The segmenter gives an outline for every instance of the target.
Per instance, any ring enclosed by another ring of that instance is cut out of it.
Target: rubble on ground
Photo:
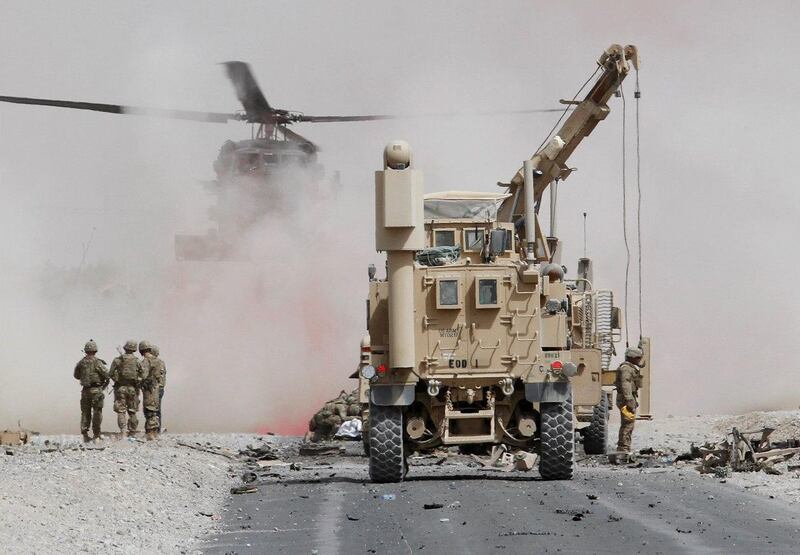
[[[761,471],[779,476],[782,472],[776,468],[776,464],[785,462],[800,452],[800,441],[794,439],[774,443],[770,441],[770,436],[775,431],[772,427],[749,431],[740,432],[735,426],[724,440],[714,443],[708,442],[699,447],[692,444],[689,452],[682,456],[680,460],[701,460],[697,468],[701,473],[712,473],[720,477],[730,476],[730,472],[746,472]]]

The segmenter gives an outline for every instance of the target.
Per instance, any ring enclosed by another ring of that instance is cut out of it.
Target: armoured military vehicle
[[[590,259],[580,259],[577,277],[568,280],[559,261],[560,242],[555,235],[555,186],[573,171],[564,163],[576,147],[609,112],[608,102],[632,67],[639,70],[636,47],[613,45],[598,60],[600,74],[583,101],[568,101],[574,108],[562,126],[504,186],[504,192],[481,193],[453,191],[423,195],[422,173],[415,168],[410,147],[403,140],[390,143],[384,151],[384,167],[375,177],[376,250],[387,252],[386,279],[377,279],[375,269],[371,267],[367,308],[368,334],[361,343],[360,379],[369,422],[367,445],[371,480],[381,482],[402,481],[407,471],[406,458],[410,452],[439,446],[502,445],[539,452],[539,472],[544,479],[569,479],[573,476],[576,421],[586,424],[584,447],[587,453],[605,452],[609,398],[602,385],[613,383],[613,370],[609,367],[615,342],[621,340],[622,318],[611,291],[593,287]],[[537,211],[549,185],[552,212],[550,236],[544,235]],[[642,412],[649,412],[649,395],[644,391]],[[642,339],[642,345],[649,360],[649,340]],[[644,386],[649,387],[649,364]]]

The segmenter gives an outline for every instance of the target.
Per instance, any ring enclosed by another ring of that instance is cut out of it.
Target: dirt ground
[[[84,445],[78,436],[33,436],[28,446],[0,448],[0,545],[8,553],[102,552],[117,553],[162,552],[179,553],[196,552],[202,549],[201,541],[217,531],[230,506],[231,488],[242,485],[242,474],[246,469],[235,455],[249,444],[269,444],[287,461],[298,461],[305,466],[325,463],[324,458],[305,459],[296,453],[301,439],[247,434],[168,434],[156,442],[108,439],[97,445]],[[695,462],[672,462],[675,456],[688,450],[692,442],[721,441],[734,425],[741,430],[753,430],[768,426],[776,429],[771,439],[778,440],[800,437],[800,410],[727,416],[721,415],[665,418],[637,422],[634,438],[634,450],[651,448],[664,453],[655,464],[680,468],[683,475],[696,475]],[[786,462],[776,467],[784,473],[778,476],[756,473],[735,473],[724,481],[705,474],[701,479],[722,482],[722,487],[743,490],[793,505],[800,503],[800,471],[788,470]],[[602,458],[583,459],[579,466],[603,466]],[[360,441],[346,445],[355,456],[360,449]],[[612,419],[610,443],[615,439],[616,425]],[[365,457],[352,459],[359,465],[367,464]]]

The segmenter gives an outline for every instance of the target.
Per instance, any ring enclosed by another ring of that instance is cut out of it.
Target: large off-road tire
[[[591,423],[584,431],[583,440],[584,446],[584,450],[587,455],[601,455],[607,453],[608,435],[609,399],[607,394],[603,392],[600,404],[594,406]]]
[[[402,407],[390,406],[379,406],[371,404],[369,416],[369,471],[370,479],[374,482],[400,482],[405,476],[406,465],[403,441],[403,426]]]
[[[570,396],[566,401],[558,403],[540,403],[540,443],[541,447],[539,469],[541,477],[546,480],[563,480],[572,479],[574,466],[574,430],[572,400]]]

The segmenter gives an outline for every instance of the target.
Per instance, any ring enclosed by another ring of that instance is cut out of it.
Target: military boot
[[[82,432],[82,436],[84,443],[87,443],[91,441],[91,439],[88,433],[89,432]]]
[[[156,439],[156,435],[154,432],[150,431],[149,431],[147,432],[146,433],[146,439],[147,441],[151,441]]]

